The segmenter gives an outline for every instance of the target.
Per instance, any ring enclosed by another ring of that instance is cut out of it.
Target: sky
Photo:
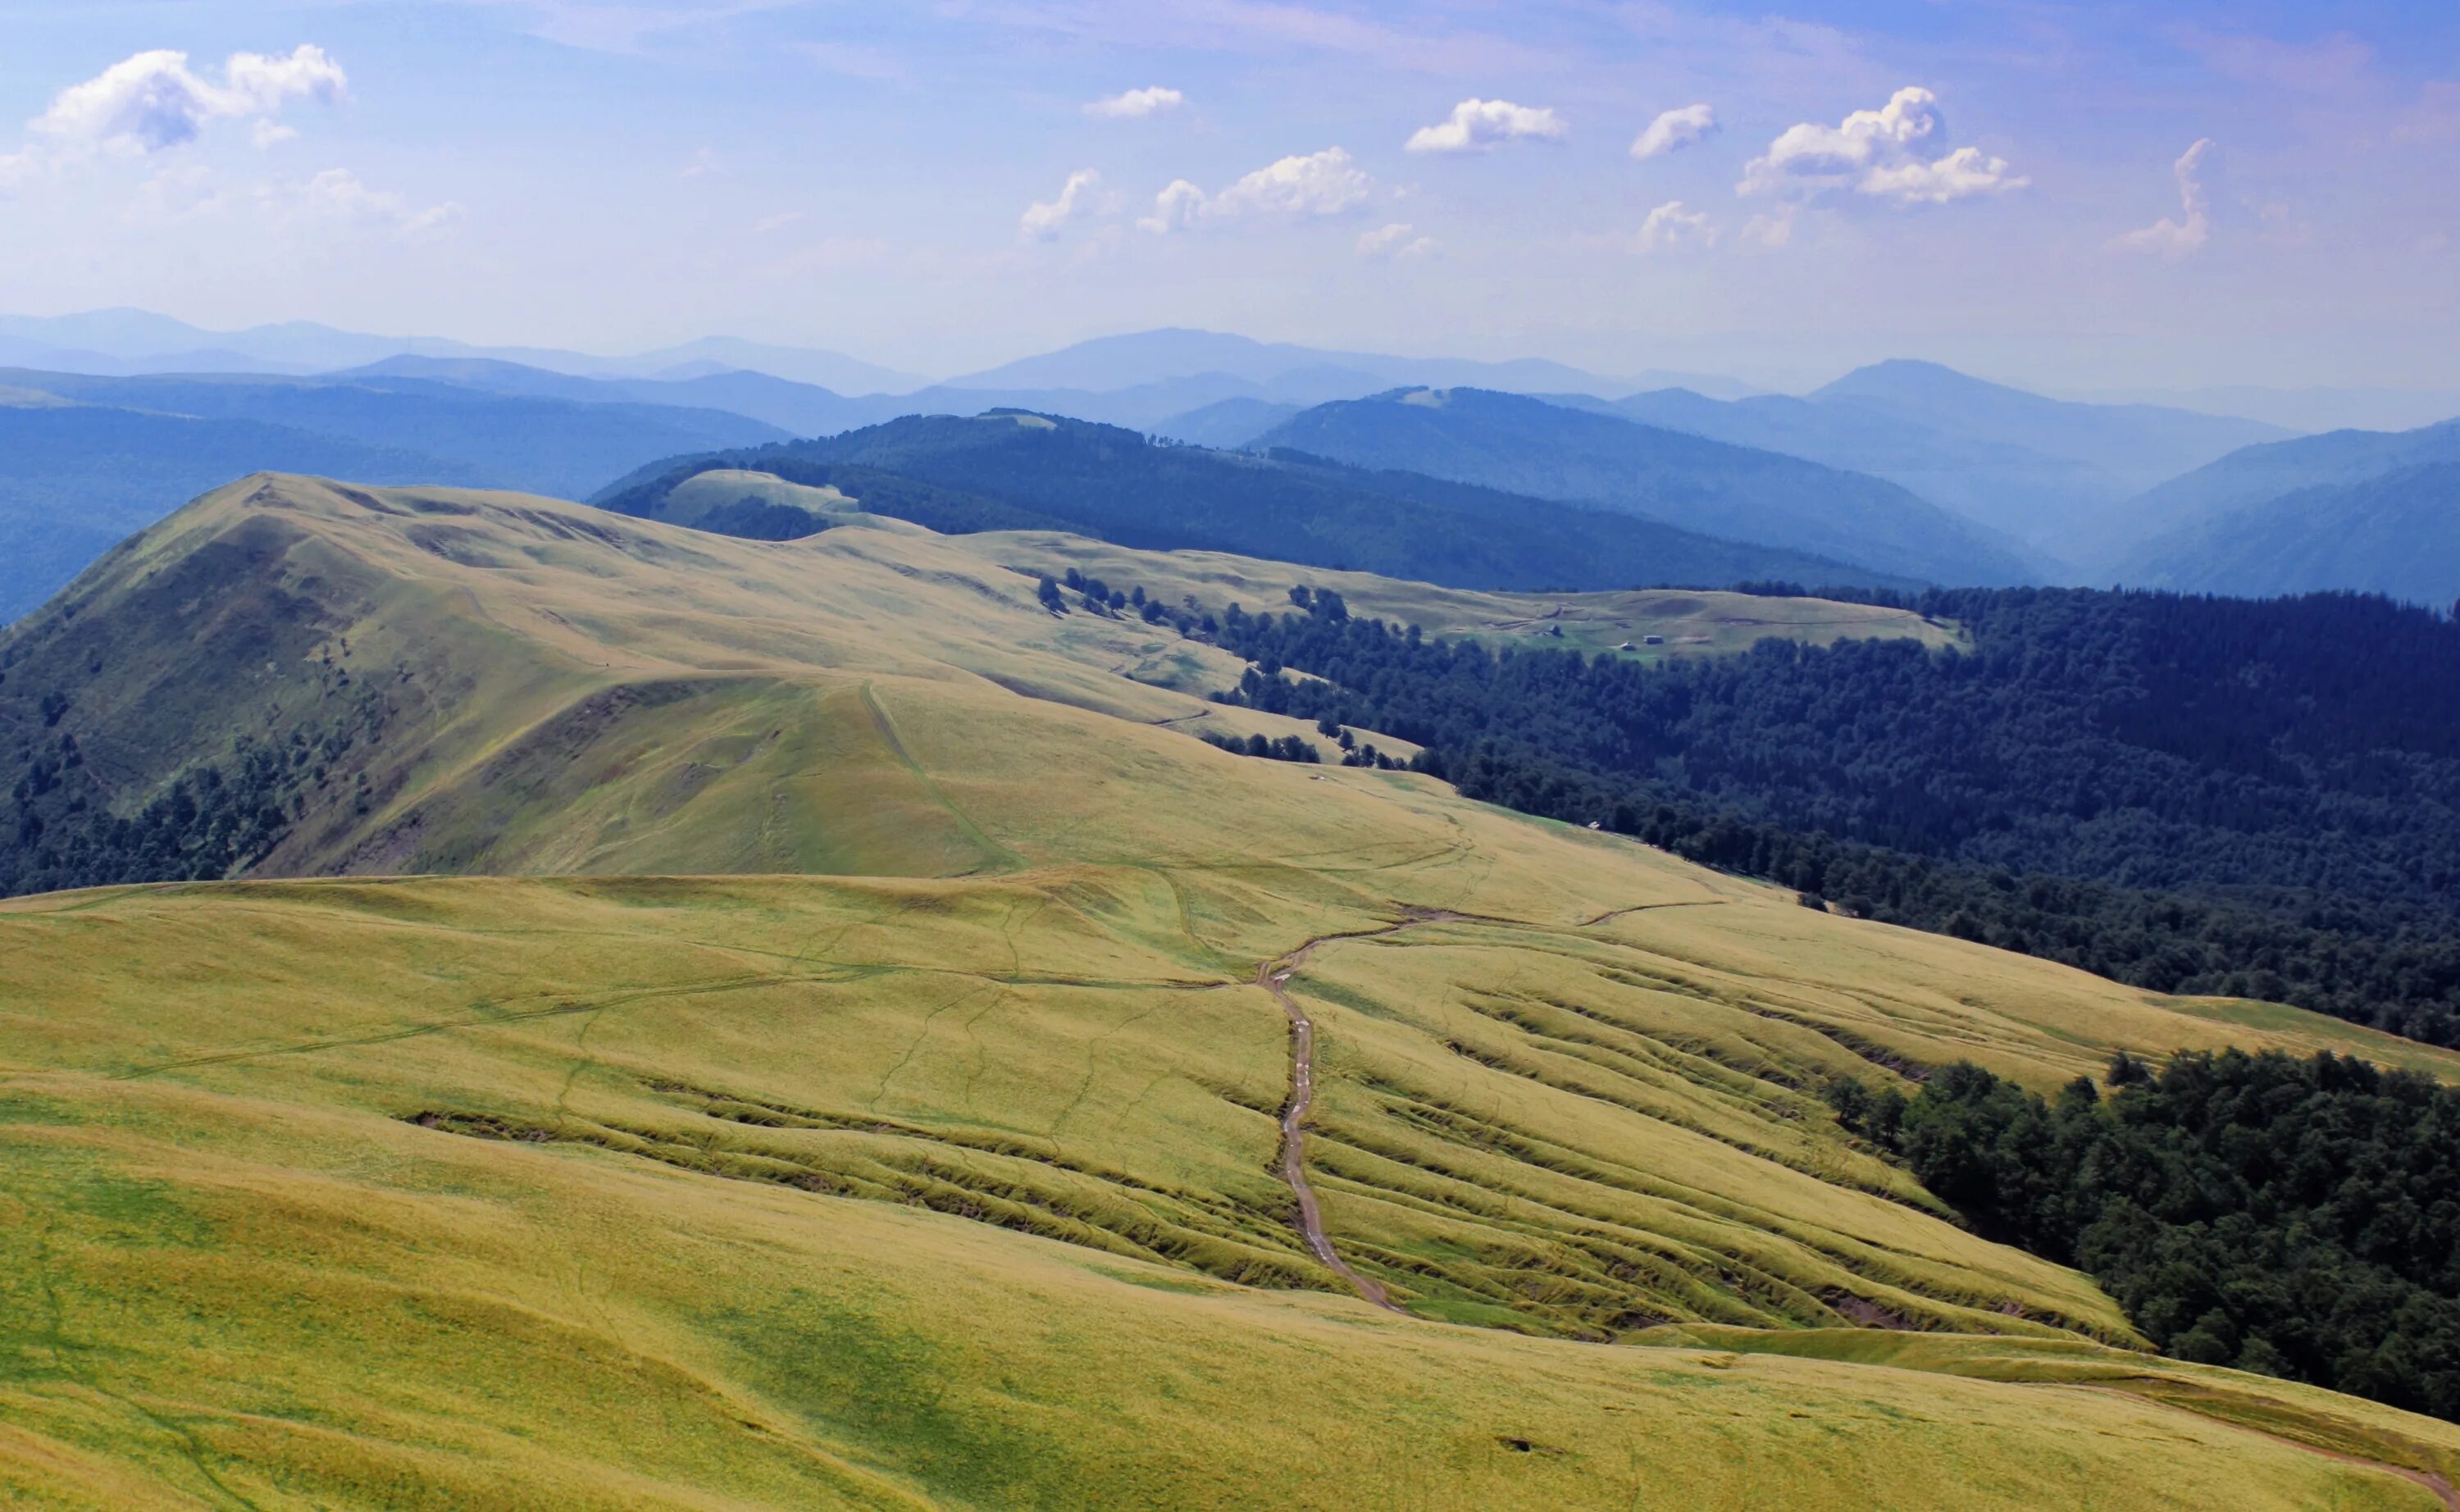
[[[1677,369],[1798,386],[1885,356],[1925,356],[2001,379],[2072,391],[2254,384],[2460,388],[2460,6],[2448,1],[1773,0],[1358,3],[1338,0],[0,0],[0,312],[36,314],[135,306],[219,329],[302,318],[362,330],[626,353],[717,333],[832,349],[934,377],[957,374],[1090,336],[1177,325],[1345,349],[1486,357],[1546,356],[1609,374]]]

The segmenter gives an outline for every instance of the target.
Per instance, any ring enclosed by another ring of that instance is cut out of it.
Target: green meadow
[[[802,543],[739,543],[532,499],[256,479],[206,499],[109,558],[11,640],[18,676],[56,681],[94,717],[88,757],[138,793],[171,777],[173,737],[204,752],[349,727],[298,779],[304,820],[244,880],[55,893],[0,904],[0,1501],[33,1508],[1576,1507],[2436,1507],[2460,1471],[2460,1429],[2344,1396],[2152,1355],[2091,1279],[1981,1238],[1829,1114],[1820,1088],[1963,1057],[2046,1092],[2130,1049],[2330,1048],[2455,1078],[2460,1058],[2275,1005],[2168,1000],[2033,960],[1801,907],[1792,895],[1630,843],[1469,803],[1426,777],[1236,758],[1189,734],[1298,727],[1202,701],[1239,664],[1141,623],[1043,611],[1033,575],[1066,562],[1119,586],[1260,607],[1300,579],[1271,564],[1140,555],[1061,538],[945,538],[859,518]],[[1600,595],[1520,602],[1311,573],[1363,612],[1501,634],[1560,614],[1584,636],[1701,635],[1700,654],[1754,633],[1954,635],[1888,610],[1707,595]],[[1304,1155],[1333,1245],[1400,1310],[1373,1309],[1308,1251],[1275,1167],[1291,1037],[1259,969],[1320,940],[1286,986],[1316,1025],[1316,1099]]]

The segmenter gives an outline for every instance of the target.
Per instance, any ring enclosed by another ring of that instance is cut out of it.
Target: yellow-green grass
[[[1499,645],[1534,643],[1594,653],[1631,645],[1631,656],[1644,659],[1732,653],[1771,636],[1822,646],[1848,638],[1903,638],[1940,647],[1964,644],[1961,631],[1909,611],[1811,598],[1771,598],[1715,590],[1663,589],[1542,594],[1467,590],[1212,552],[1143,552],[1069,535],[1039,532],[1001,532],[956,538],[956,543],[991,560],[1028,571],[1058,575],[1072,565],[1122,591],[1137,585],[1174,607],[1191,601],[1216,613],[1235,602],[1250,612],[1290,611],[1289,589],[1302,585],[1337,590],[1353,615],[1420,626],[1427,634]]]
[[[813,486],[790,482],[770,474],[730,469],[720,469],[695,475],[670,489],[663,513],[664,518],[691,524],[709,513],[751,499],[764,503],[799,508],[835,523],[859,522],[873,528],[924,534],[923,528],[890,517],[864,515],[858,501],[833,486]]]
[[[2089,1279],[1971,1236],[1825,1112],[1822,1082],[1965,1055],[2046,1090],[2128,1048],[2328,1047],[2460,1075],[2460,1059],[2282,1008],[2168,1000],[1973,945],[1836,917],[1621,840],[1467,803],[1426,777],[1229,757],[1172,727],[1196,701],[1113,671],[1123,627],[1042,612],[1030,584],[924,532],[839,528],[804,543],[732,543],[537,501],[266,481],[209,500],[88,576],[75,628],[39,637],[37,657],[104,665],[76,690],[129,734],[247,623],[229,611],[180,644],[184,550],[270,605],[288,592],[322,615],[299,659],[225,677],[218,739],[308,717],[358,684],[392,689],[401,710],[334,766],[371,774],[366,806],[328,802],[251,882],[64,893],[0,904],[0,1488],[28,1506],[2431,1506],[2422,1487],[2255,1433],[2449,1476],[2460,1433],[2359,1401],[2152,1358]],[[1318,1026],[1319,1094],[1306,1155],[1334,1242],[1411,1315],[1374,1312],[1306,1251],[1273,1167],[1289,1040],[1258,967],[1332,936],[1288,985]],[[458,876],[281,880],[337,867]]]
[[[2224,1419],[2449,1474],[2460,1434],[2361,1402],[2103,1349],[1894,1286],[1999,1290],[2124,1331],[2088,1284],[1921,1215],[1568,1089],[1662,1097],[1671,1117],[1772,1140],[1785,1088],[1681,1060],[1670,1032],[1597,1034],[1690,1072],[1622,1075],[1517,1031],[1481,1047],[1530,1058],[1544,1081],[1440,1050],[1414,984],[1474,995],[1501,969],[1526,999],[1551,981],[1606,1018],[1628,1009],[1584,964],[1673,962],[1571,929],[1448,922],[1320,950],[1298,979],[1325,1031],[1327,1109],[1311,1152],[1344,1248],[1430,1317],[1577,1329],[1567,1297],[1488,1295],[1490,1266],[1566,1290],[1601,1230],[1693,1259],[1683,1286],[1638,1278],[1627,1294],[1695,1321],[1777,1307],[1728,1276],[1845,1286],[1944,1323],[2030,1335],[1845,1333],[1722,1329],[1606,1347],[1381,1315],[1338,1293],[1291,1235],[1269,1165],[1286,1047],[1276,1008],[1241,967],[1276,928],[1338,926],[1354,884],[1288,872],[1180,879],[1066,869],[975,881],[663,880],[260,883],[56,895],[0,910],[7,1313],[0,1481],[31,1506],[1589,1505],[2191,1506],[2432,1505],[2405,1482],[2264,1439]],[[1424,1079],[1483,1129],[1588,1156],[1592,1171],[1424,1128],[1388,1090]],[[1835,1051],[1770,1020],[1770,1066],[1813,1067]],[[1709,1020],[1682,1033],[1734,1059],[1755,1027]],[[1665,920],[1786,908],[1739,889],[1725,904],[1657,911]],[[2053,1383],[2092,1382],[2175,1398],[2166,1406]],[[1365,1141],[1425,1162],[1380,1172]]]

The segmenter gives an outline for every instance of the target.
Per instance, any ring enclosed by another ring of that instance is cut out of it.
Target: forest
[[[2152,1341],[2172,1356],[2301,1380],[2460,1421],[2460,1095],[2426,1077],[2324,1053],[2311,1059],[2232,1052],[2175,1055],[2157,1074],[2123,1053],[2111,1064],[2110,1096],[2083,1077],[2048,1100],[1967,1063],[1938,1069],[1912,1098],[1840,1080],[1829,1094],[1844,1126],[1898,1158],[1982,1233],[2092,1273]]]
[[[1283,613],[1225,613],[1216,637],[1253,665],[1224,701],[1398,736],[1426,748],[1416,764],[1474,797],[1573,822],[1595,822],[1711,864],[1772,879],[1854,913],[2041,955],[2156,990],[2254,996],[2294,1003],[2441,1044],[2460,1040],[2460,627],[2442,615],[2351,594],[2256,602],[2156,594],[2024,589],[1924,594],[1909,606],[1966,630],[1969,648],[1935,653],[1904,642],[1847,641],[1826,649],[1768,640],[1742,657],[1666,661],[1486,647],[1353,617],[1320,594]]]

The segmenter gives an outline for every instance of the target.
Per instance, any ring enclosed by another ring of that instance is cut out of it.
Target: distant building
[[[1644,644],[1649,646],[1661,646],[1665,644],[1665,636],[1652,634],[1644,637]]]

